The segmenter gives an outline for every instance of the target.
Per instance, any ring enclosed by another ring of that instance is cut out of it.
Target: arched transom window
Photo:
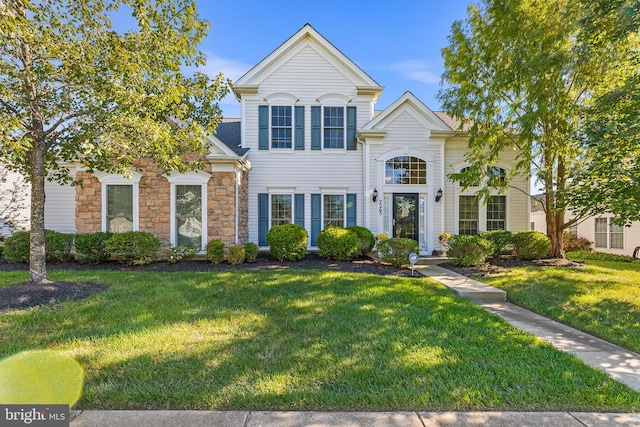
[[[385,164],[385,184],[427,184],[427,165],[425,161],[419,158],[411,156],[398,156],[388,160]]]

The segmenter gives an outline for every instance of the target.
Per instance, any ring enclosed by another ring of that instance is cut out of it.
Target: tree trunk
[[[30,156],[31,206],[30,229],[30,282],[36,283],[47,281],[46,262],[45,221],[45,191],[44,142],[38,142],[34,140],[34,146],[29,155]]]

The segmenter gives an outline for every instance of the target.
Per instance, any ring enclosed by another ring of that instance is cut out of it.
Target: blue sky
[[[198,4],[199,14],[210,21],[211,26],[208,36],[199,47],[207,56],[206,72],[212,76],[219,72],[234,81],[274,50],[308,22],[313,27],[385,88],[375,108],[384,109],[408,89],[434,111],[441,107],[435,96],[440,88],[440,77],[444,69],[440,50],[446,46],[452,23],[465,18],[470,0],[454,0],[442,1],[420,0],[375,2],[355,0],[334,0],[312,1],[305,0],[255,1],[230,0],[226,1],[200,0]],[[239,104],[231,94],[221,104],[225,117],[241,117]]]

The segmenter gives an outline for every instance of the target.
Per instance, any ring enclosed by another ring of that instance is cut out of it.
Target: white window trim
[[[295,194],[292,192],[273,191],[268,193],[269,195],[268,213],[269,223],[269,229],[273,228],[272,205],[273,205],[272,198],[274,196],[291,196],[291,213],[290,224],[295,224]]]
[[[336,93],[328,93],[317,98],[317,100],[320,104],[321,108],[321,150],[334,153],[341,153],[346,152],[347,136],[347,104],[352,101],[348,96]],[[343,144],[342,148],[325,148],[324,140],[324,136],[325,124],[324,126],[325,107],[334,108],[343,108]]]
[[[176,214],[176,185],[201,185],[202,238],[201,253],[205,251],[208,240],[208,223],[207,210],[208,195],[207,186],[209,181],[213,176],[203,171],[197,171],[195,172],[180,173],[174,172],[168,173],[163,175],[170,184],[170,244],[176,247],[176,222],[175,218]]]
[[[295,108],[296,104],[300,99],[294,95],[287,93],[280,92],[269,95],[263,98],[268,104],[269,108],[268,115],[268,147],[269,151],[280,152],[295,152]],[[274,148],[272,145],[272,139],[273,135],[272,132],[273,128],[272,117],[272,107],[291,107],[291,148]]]
[[[624,227],[622,227],[622,248],[613,248],[611,242],[612,227],[612,223],[613,217],[599,217],[594,220],[594,238],[593,240],[594,248],[601,249],[624,250],[625,246],[625,238]],[[597,233],[596,231],[597,223],[597,219],[606,219],[606,231],[602,233],[602,232]],[[605,246],[596,246],[596,234],[605,234],[606,238]]]
[[[346,190],[345,192],[335,191],[324,191],[320,194],[322,195],[321,200],[321,230],[325,230],[325,196],[342,196],[343,200],[342,199],[343,207],[343,223],[342,227],[346,227],[347,219],[347,203],[346,199],[347,195]]]
[[[101,230],[106,233],[107,229],[107,185],[132,185],[132,195],[133,199],[132,203],[133,209],[133,231],[139,231],[139,183],[143,175],[134,171],[129,172],[130,177],[118,174],[112,174],[101,172],[97,172],[93,174],[101,183]]]

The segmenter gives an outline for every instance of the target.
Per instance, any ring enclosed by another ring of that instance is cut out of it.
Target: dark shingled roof
[[[223,122],[219,123],[216,130],[216,137],[231,149],[235,153],[240,156],[242,156],[249,150],[246,148],[241,148],[241,123],[240,119],[224,119]]]

